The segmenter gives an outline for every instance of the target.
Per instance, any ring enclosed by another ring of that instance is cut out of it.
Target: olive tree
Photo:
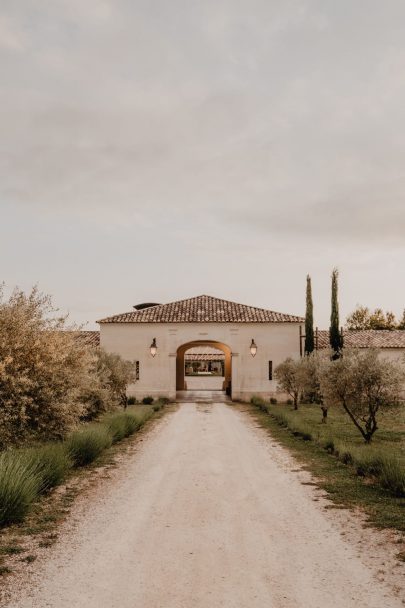
[[[294,409],[298,409],[298,403],[300,394],[302,391],[302,374],[300,373],[301,365],[301,360],[295,360],[291,358],[287,358],[284,362],[280,363],[276,368],[274,374],[280,389],[290,395],[294,404]]]
[[[84,410],[84,406],[81,400],[82,387],[87,383],[94,364],[94,355],[88,347],[76,340],[66,317],[58,316],[57,311],[52,305],[51,299],[34,288],[28,295],[17,288],[7,300],[4,296],[4,290],[0,290],[0,447],[23,441],[26,437],[43,438],[60,438],[78,421]]]
[[[322,413],[322,423],[327,423],[328,408],[328,404],[324,401],[321,386],[321,376],[324,361],[331,358],[328,351],[321,353],[315,351],[312,353],[304,357],[300,360],[297,372],[298,378],[298,383],[301,388],[305,402],[314,403],[320,406]]]
[[[370,443],[374,434],[378,428],[378,417],[381,410],[399,401],[405,378],[403,366],[383,358],[377,350],[366,349],[362,350],[345,351],[343,357],[330,361],[324,361],[320,379],[321,392],[326,402],[343,408],[364,439],[366,443]]]
[[[117,406],[127,407],[127,400],[126,391],[129,384],[135,382],[135,363],[123,359],[118,354],[106,352],[104,349],[100,348],[95,351],[95,357],[92,372],[89,376],[87,383],[83,390],[82,397],[86,407],[84,418],[88,420],[94,418],[99,414]]]

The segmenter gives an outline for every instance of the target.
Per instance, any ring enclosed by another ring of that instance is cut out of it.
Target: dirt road
[[[316,497],[316,489],[301,483],[296,463],[259,428],[249,416],[226,404],[182,404],[176,412],[163,418],[131,457],[102,485],[98,495],[80,506],[77,521],[60,539],[43,563],[38,565],[33,585],[10,604],[15,608],[220,608],[391,608],[403,606],[399,598],[395,598],[358,555],[358,549],[346,540]]]

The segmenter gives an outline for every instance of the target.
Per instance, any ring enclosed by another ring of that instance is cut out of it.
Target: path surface
[[[226,404],[182,404],[176,412],[163,418],[131,457],[102,486],[102,494],[90,500],[70,532],[62,536],[36,574],[36,583],[11,605],[17,608],[220,608],[392,608],[402,606],[373,575],[358,557],[357,550],[344,539],[314,497],[314,488],[300,483],[297,473],[292,472],[292,461],[289,455],[266,436],[247,415]]]

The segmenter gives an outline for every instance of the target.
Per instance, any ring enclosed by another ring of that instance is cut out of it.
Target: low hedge
[[[259,397],[252,397],[251,402],[255,407],[268,414],[281,426],[287,429],[295,436],[306,441],[314,441],[345,464],[353,467],[357,475],[376,479],[383,487],[396,497],[405,497],[405,472],[398,458],[394,455],[385,453],[380,449],[367,445],[361,446],[351,446],[338,441],[332,436],[321,442],[316,438],[313,427],[306,422],[297,419],[293,412],[279,406],[276,409]]]
[[[6,525],[22,521],[39,495],[62,483],[72,469],[85,466],[94,461],[105,449],[138,431],[154,413],[154,407],[142,407],[107,415],[97,423],[88,424],[75,431],[63,442],[56,442],[23,449],[15,449],[0,454],[0,527]],[[160,410],[163,405],[162,401],[158,401]]]

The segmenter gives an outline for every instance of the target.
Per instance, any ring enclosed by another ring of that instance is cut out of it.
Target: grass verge
[[[393,528],[405,533],[405,520],[404,515],[405,501],[402,495],[403,468],[401,457],[401,441],[397,441],[388,429],[382,432],[383,438],[375,447],[362,445],[350,428],[350,423],[338,417],[334,425],[333,420],[335,413],[330,414],[331,419],[327,426],[320,423],[319,409],[312,406],[303,406],[297,413],[284,405],[273,406],[256,399],[254,405],[247,405],[248,410],[262,426],[270,431],[272,436],[289,449],[296,458],[304,463],[307,469],[317,477],[317,484],[326,491],[335,506],[352,508],[359,507],[367,514],[370,524],[382,528]],[[402,438],[402,426],[398,432]]]
[[[124,412],[109,413],[95,423],[85,424],[69,436],[65,442],[57,442],[21,449],[14,449],[0,454],[0,527],[20,522],[26,517],[38,498],[63,482],[74,469],[87,466],[94,461],[114,443],[118,442],[138,431],[149,419],[162,409],[164,400],[156,402],[153,406],[136,406],[129,408]]]

